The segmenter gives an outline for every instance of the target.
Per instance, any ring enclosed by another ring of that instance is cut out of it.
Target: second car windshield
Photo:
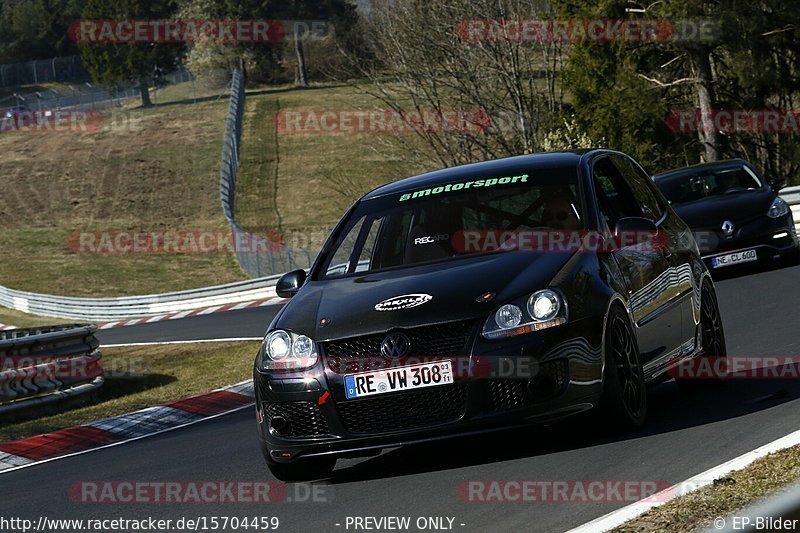
[[[758,177],[749,169],[743,165],[738,167],[680,175],[659,180],[657,184],[663,193],[672,204],[678,204],[696,201],[704,198],[760,189],[762,188],[762,184]]]
[[[467,233],[481,234],[540,229],[571,231],[585,228],[585,218],[577,187],[577,170],[564,168],[540,177],[524,174],[515,176],[468,180],[455,179],[439,187],[433,185],[361,202],[354,212],[323,268],[321,277],[325,278],[434,261],[473,254],[457,244],[459,237]],[[468,188],[464,187],[467,183],[475,184]]]

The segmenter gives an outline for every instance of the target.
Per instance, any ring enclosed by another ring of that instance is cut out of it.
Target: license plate
[[[748,250],[719,256],[712,258],[712,264],[714,268],[719,268],[755,261],[757,260],[757,254],[756,250]]]
[[[348,375],[344,376],[346,399],[357,398],[400,391],[452,384],[454,380],[451,361],[437,361],[437,362],[386,369],[375,372],[368,372]]]

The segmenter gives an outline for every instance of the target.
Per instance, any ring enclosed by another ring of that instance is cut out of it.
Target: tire
[[[314,457],[316,458],[302,459],[289,463],[277,463],[269,461],[267,463],[269,469],[275,478],[284,482],[291,482],[308,481],[326,478],[330,476],[336,464],[336,457]]]
[[[600,403],[600,408],[604,416],[611,425],[625,429],[638,428],[644,424],[647,412],[647,395],[639,350],[629,318],[619,306],[613,306],[609,314],[605,337],[605,365],[603,383],[603,392]]]
[[[721,318],[718,302],[714,288],[706,284],[702,290],[701,299],[700,342],[702,353],[698,358],[713,358],[714,360],[707,368],[721,371],[726,368],[727,350],[723,324]],[[691,389],[719,384],[723,381],[721,376],[713,375],[706,377],[690,376],[683,378],[676,376],[677,384],[685,389]],[[697,370],[703,366],[696,362],[689,367]]]

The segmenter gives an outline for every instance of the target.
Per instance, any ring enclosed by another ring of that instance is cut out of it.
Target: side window
[[[619,219],[629,217],[643,217],[643,211],[636,199],[632,190],[627,181],[608,157],[605,157],[595,163],[593,170],[593,177],[600,213],[610,229],[615,228]]]
[[[655,222],[659,221],[664,212],[663,205],[654,189],[655,185],[651,183],[651,179],[636,165],[629,159],[625,157],[615,155],[610,157],[631,188],[634,196],[642,211],[642,216]]]
[[[362,217],[350,230],[338,248],[326,272],[326,276],[334,276],[369,270],[370,262],[373,253],[378,230],[382,219]],[[351,257],[357,248],[358,258]]]

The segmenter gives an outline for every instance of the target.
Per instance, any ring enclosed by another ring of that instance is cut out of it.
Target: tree
[[[639,5],[625,0],[594,0],[577,7],[567,0],[553,0],[563,16],[581,18],[639,18],[668,21],[679,31],[684,20],[688,29],[711,28],[714,32],[708,36],[672,34],[674,38],[652,42],[580,43],[571,48],[565,78],[580,126],[618,141],[617,148],[639,154],[640,159],[659,167],[704,161],[714,161],[724,157],[746,157],[767,171],[783,175],[796,174],[800,160],[797,145],[785,136],[767,132],[722,132],[714,120],[717,109],[758,110],[768,108],[792,109],[797,98],[799,45],[796,28],[800,28],[800,10],[780,0],[749,2],[738,0],[676,0]],[[694,139],[668,131],[664,117],[657,116],[671,109],[698,109],[700,119]],[[632,83],[637,77],[642,85],[635,91],[624,90],[626,97],[614,103],[614,94],[621,88],[608,81],[624,79]],[[636,109],[650,126],[636,130],[636,117],[626,112],[626,108]],[[636,138],[623,139],[617,132],[635,130]]]
[[[434,162],[445,166],[539,151],[547,132],[561,122],[563,97],[555,76],[561,66],[562,44],[555,42],[527,42],[515,39],[499,28],[500,38],[493,39],[483,21],[541,18],[553,15],[546,5],[528,0],[476,0],[470,3],[459,0],[399,0],[392,2],[375,2],[366,21],[368,29],[367,40],[374,45],[374,61],[363,72],[371,81],[368,92],[398,114],[427,112],[443,117],[456,112],[472,113],[468,127],[446,130],[424,127],[415,129],[416,139],[402,135],[385,137],[388,141],[402,146],[406,153],[426,167]]]
[[[0,63],[10,63],[77,54],[77,46],[68,37],[68,25],[80,16],[82,4],[81,0],[0,0]]]
[[[309,84],[309,79],[304,42],[308,36],[302,21],[321,21],[338,30],[341,37],[345,37],[354,27],[359,19],[354,6],[345,0],[290,0],[282,3],[278,10],[282,18],[297,21],[291,30],[286,33],[292,37],[296,62],[296,74],[295,79],[296,85],[306,88]]]
[[[87,42],[79,44],[83,64],[96,82],[110,85],[122,82],[133,82],[138,84],[143,108],[152,105],[149,94],[150,80],[157,71],[169,69],[174,66],[182,48],[181,44],[171,44],[147,42],[115,43],[99,42]],[[160,20],[173,18],[177,7],[173,0],[119,0],[111,3],[106,0],[85,0],[82,18],[89,20]]]

